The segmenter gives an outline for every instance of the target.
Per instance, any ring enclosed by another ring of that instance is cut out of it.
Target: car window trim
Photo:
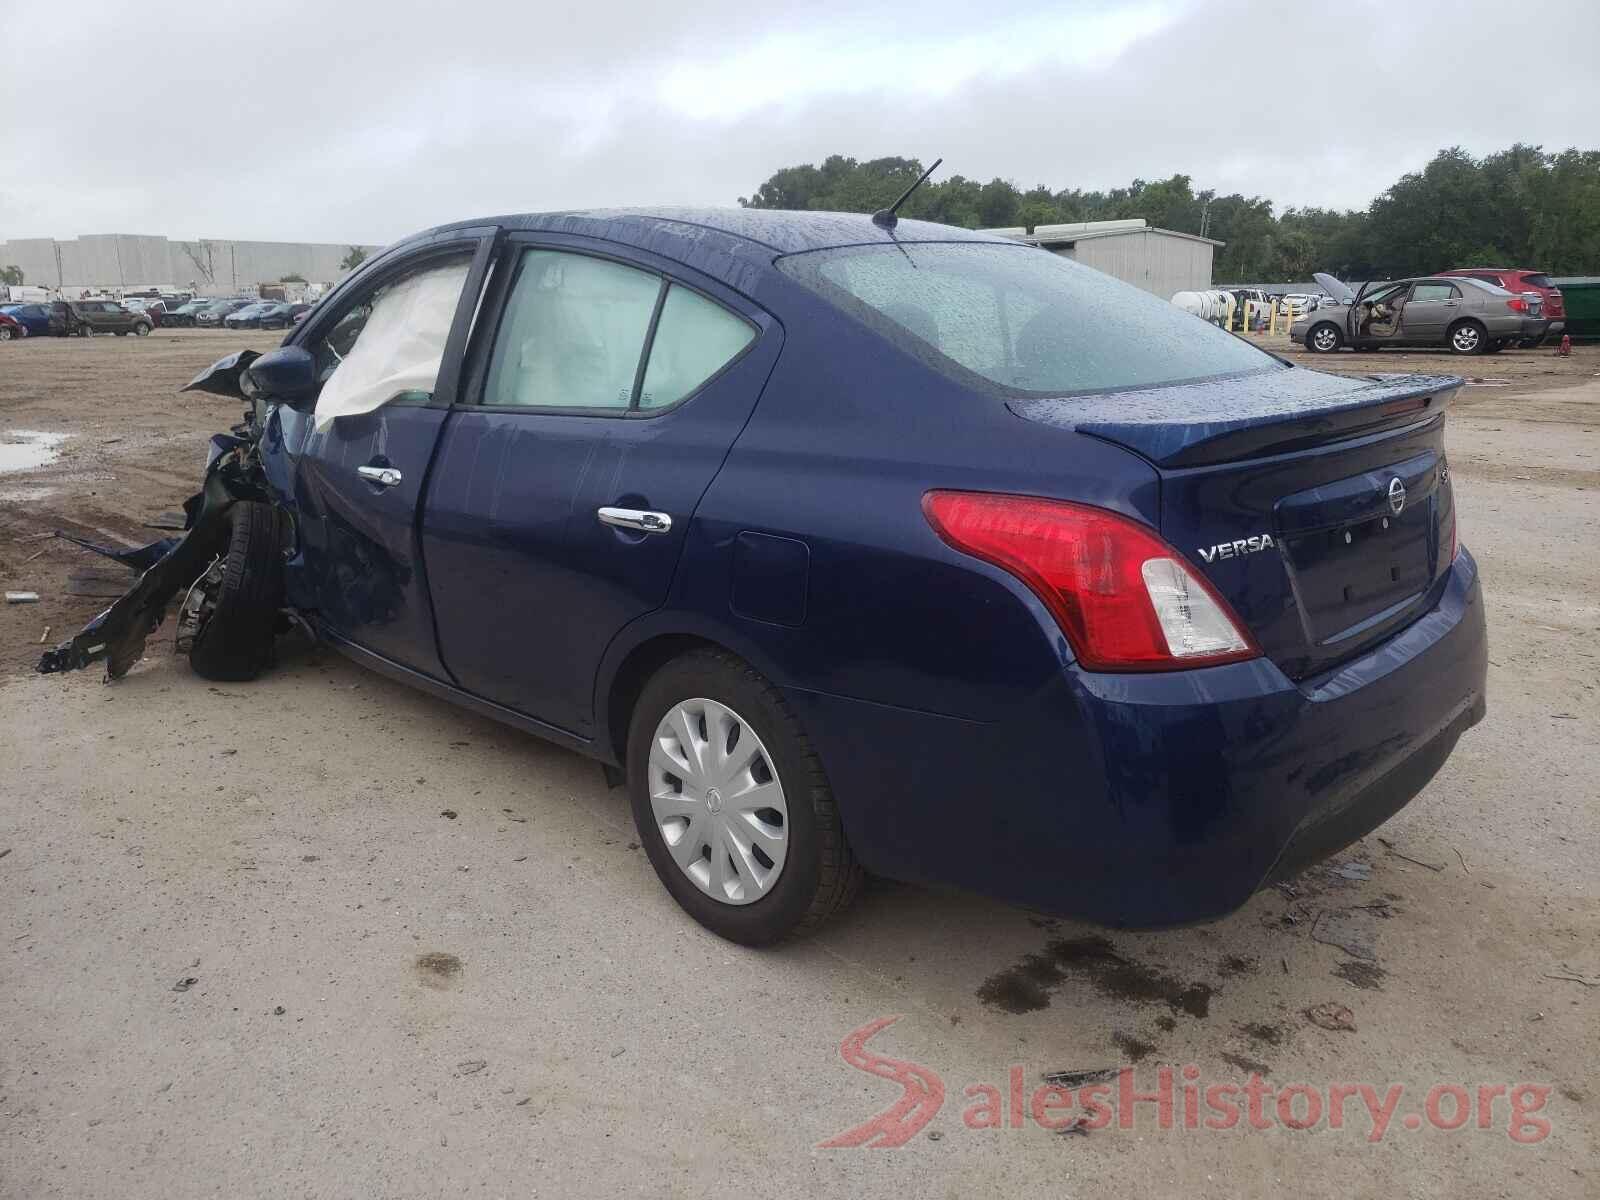
[[[498,271],[493,297],[486,299],[485,307],[493,306],[493,320],[480,325],[486,332],[474,338],[473,361],[462,395],[473,399],[458,399],[453,407],[464,411],[513,414],[519,413],[587,417],[611,420],[647,420],[669,415],[689,403],[751,353],[766,332],[764,326],[703,287],[690,283],[667,267],[644,262],[607,248],[542,237],[537,232],[507,236],[500,248],[498,262],[515,261],[512,268]],[[612,262],[657,278],[660,286],[638,360],[629,404],[625,407],[501,405],[482,403],[492,358],[525,254],[535,250],[577,254]],[[640,407],[642,387],[667,295],[673,286],[695,293],[745,324],[754,334],[738,353],[672,405],[648,409]]]
[[[350,276],[329,298],[346,291],[336,304],[301,323],[282,344],[310,348],[376,290],[432,260],[471,254],[469,267],[444,346],[439,371],[426,408],[450,408],[461,377],[461,364],[496,241],[497,227],[453,231],[452,235],[407,249],[404,253],[382,256],[381,267]]]

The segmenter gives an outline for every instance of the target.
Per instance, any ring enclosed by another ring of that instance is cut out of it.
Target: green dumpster
[[[1566,319],[1566,332],[1575,340],[1600,339],[1600,276],[1553,278],[1552,283],[1562,292]]]

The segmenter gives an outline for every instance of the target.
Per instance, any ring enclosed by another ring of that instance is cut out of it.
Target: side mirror
[[[251,363],[241,379],[241,389],[246,397],[272,400],[294,407],[303,407],[314,399],[318,390],[315,356],[301,346],[286,346],[262,355]]]
[[[243,398],[241,375],[259,356],[254,350],[244,350],[218,360],[199,374],[180,390],[185,391],[202,391],[237,398]]]

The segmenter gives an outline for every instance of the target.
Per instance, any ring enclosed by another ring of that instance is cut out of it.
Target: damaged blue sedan
[[[39,670],[129,669],[170,608],[194,671],[210,679],[246,680],[271,667],[278,638],[300,627],[377,671],[587,755],[626,783],[641,842],[664,886],[690,915],[723,937],[755,945],[813,929],[848,906],[866,873],[972,890],[1050,912],[1135,928],[1209,920],[1377,827],[1422,789],[1485,709],[1486,634],[1477,567],[1459,540],[1443,431],[1459,379],[1423,375],[1339,377],[1294,367],[1149,295],[1068,260],[997,237],[880,215],[663,210],[511,216],[442,227],[398,243],[360,267],[272,352],[224,358],[189,386],[244,402],[244,421],[218,437],[182,537],[138,551],[139,583],[76,637],[45,654]]]

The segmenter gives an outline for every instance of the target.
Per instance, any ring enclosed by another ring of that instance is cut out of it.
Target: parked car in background
[[[1444,437],[1457,377],[1345,377],[1292,366],[1150,294],[1066,258],[956,227],[851,214],[699,210],[536,214],[462,222],[398,242],[355,270],[277,350],[229,354],[189,384],[247,405],[237,436],[216,438],[182,538],[152,545],[136,587],[38,664],[47,673],[104,661],[110,678],[130,670],[169,605],[194,670],[210,679],[247,679],[268,668],[284,610],[367,667],[604,762],[624,778],[640,842],[664,887],[689,914],[723,937],[755,945],[815,928],[848,906],[866,874],[969,888],[1032,907],[1133,928],[1213,920],[1367,833],[1416,796],[1485,711],[1486,629],[1476,563],[1459,542]],[[270,737],[292,687],[248,692],[238,737]]]
[[[0,342],[23,339],[29,335],[29,329],[5,309],[0,307]]]
[[[300,318],[313,307],[309,304],[297,302],[277,304],[271,309],[262,313],[258,324],[261,329],[286,329],[297,323]]]
[[[1566,328],[1565,300],[1561,291],[1546,273],[1528,269],[1498,268],[1475,268],[1447,270],[1439,274],[1445,277],[1470,277],[1494,284],[1515,294],[1536,293],[1543,299],[1543,315],[1550,324],[1541,337],[1523,339],[1520,344],[1525,348],[1535,346],[1546,337],[1558,337]]]
[[[199,298],[190,300],[170,309],[165,315],[163,323],[171,327],[195,327],[197,314],[215,302],[211,299]]]
[[[195,314],[195,322],[198,327],[207,328],[220,328],[227,316],[259,301],[252,298],[229,298],[211,302]]]
[[[140,311],[129,310],[116,301],[104,299],[62,302],[66,310],[68,331],[84,337],[98,333],[111,333],[120,336],[131,333],[141,336],[149,335],[153,327],[153,319]]]
[[[50,306],[39,302],[0,306],[0,311],[22,326],[29,336],[45,336],[51,333],[50,324]]]
[[[269,301],[258,301],[242,307],[224,316],[222,325],[229,329],[259,328],[263,315],[277,307],[279,302]]]
[[[149,318],[153,327],[159,327],[166,323],[167,311],[167,303],[160,298],[138,297],[125,297],[121,302],[122,306],[132,312],[139,313]]]
[[[1364,284],[1358,293],[1348,292],[1347,302],[1321,307],[1293,321],[1289,337],[1315,353],[1330,353],[1345,347],[1362,350],[1407,346],[1441,346],[1463,355],[1498,352],[1510,343],[1543,337],[1549,323],[1543,318],[1538,295],[1518,295],[1476,278],[1427,277]],[[1319,275],[1318,283],[1342,287],[1336,280]]]

